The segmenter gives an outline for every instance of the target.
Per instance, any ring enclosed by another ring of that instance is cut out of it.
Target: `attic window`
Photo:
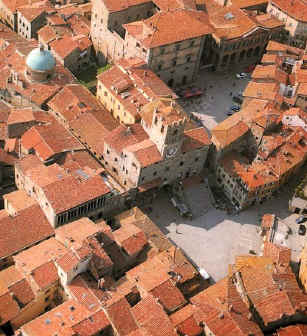
[[[86,104],[82,102],[78,103],[78,105],[81,109],[82,108],[86,107]]]
[[[225,14],[224,17],[226,20],[230,20],[234,18],[234,15],[230,12],[229,12]]]

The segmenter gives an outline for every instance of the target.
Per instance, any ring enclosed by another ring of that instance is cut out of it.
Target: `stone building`
[[[261,203],[273,196],[274,192],[292,176],[298,172],[304,164],[307,157],[306,146],[306,132],[303,120],[305,120],[304,113],[300,109],[282,111],[263,101],[251,100],[242,110],[219,124],[212,131],[212,141],[215,147],[211,162],[215,164],[217,183],[224,191],[229,200],[234,204],[238,210],[259,202]],[[293,122],[293,117],[301,122]]]
[[[307,39],[307,3],[303,0],[290,0],[292,1],[284,0],[270,0],[266,11],[280,20],[285,23],[285,29],[289,32],[290,41],[296,45],[304,47]]]
[[[70,171],[61,167],[55,163],[47,167],[32,155],[28,155],[16,164],[15,175],[16,184],[19,189],[24,190],[39,203],[42,209],[52,226],[56,227],[84,216],[94,216],[101,212],[105,213],[109,210],[120,206],[119,194],[104,178],[99,171],[94,171],[88,167],[80,168]]]
[[[129,126],[120,126],[111,132],[105,139],[104,153],[102,162],[106,168],[114,177],[118,179],[125,188],[130,188],[142,186],[146,188],[166,184],[195,175],[199,174],[202,170],[205,164],[208,150],[211,142],[206,132],[203,127],[198,127],[190,122],[182,108],[171,99],[161,98],[143,107],[141,124],[136,124]]]
[[[91,35],[93,43],[99,62],[103,64],[108,61],[123,58],[124,56],[124,34],[125,32],[122,26],[123,24],[139,20],[145,19],[151,16],[156,12],[156,8],[153,2],[146,0],[142,1],[134,0],[128,3],[125,1],[114,1],[92,0],[92,7],[91,30]]]
[[[37,38],[37,33],[40,28],[45,24],[45,20],[47,8],[43,6],[38,8],[32,7],[23,7],[17,9],[17,30],[18,34],[25,38],[29,40],[33,38]]]
[[[184,9],[175,9],[177,10],[162,11],[143,21],[139,21],[123,25],[126,30],[125,41],[126,52],[124,57],[130,57],[137,56],[144,60],[153,71],[171,87],[185,84],[195,79],[199,69],[203,51],[207,49],[212,29],[207,22],[203,12]],[[178,25],[179,21],[182,24]]]
[[[138,58],[131,59],[123,59],[119,61],[110,69],[102,73],[97,77],[98,81],[97,90],[97,97],[107,109],[110,111],[114,118],[125,124],[132,124],[141,121],[141,111],[142,107],[151,101],[163,97],[176,98],[177,96],[158,76],[145,65],[145,62]]]
[[[239,64],[244,64],[248,65],[257,63],[261,58],[267,44],[270,39],[278,38],[283,28],[283,23],[268,14],[256,14],[244,11],[236,6],[221,7],[216,5],[207,6],[209,21],[213,28],[212,37],[209,46],[209,53],[203,55],[203,63],[210,65],[211,63],[216,70],[224,70]]]

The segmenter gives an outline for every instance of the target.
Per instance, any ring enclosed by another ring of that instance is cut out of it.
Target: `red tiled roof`
[[[42,336],[40,335],[49,336],[59,335],[64,336],[71,336],[76,335],[72,328],[74,326],[78,324],[82,321],[90,317],[91,313],[83,306],[74,300],[68,300],[53,309],[31,321],[23,325],[21,328],[22,333],[34,336]]]
[[[125,148],[125,151],[133,153],[137,161],[140,163],[141,167],[146,167],[154,164],[161,161],[162,157],[156,146],[150,139],[147,139],[140,142],[131,145]]]
[[[101,310],[92,315],[88,318],[80,322],[72,327],[75,332],[80,336],[92,336],[96,335],[99,331],[102,331],[111,325],[105,313]]]
[[[116,302],[112,305],[106,309],[107,313],[108,316],[111,321],[113,326],[116,330],[119,335],[123,335],[124,336],[137,329],[138,327],[133,317],[132,312],[132,311],[129,304],[125,298],[122,298],[122,299]]]
[[[59,279],[58,277],[58,273],[53,261],[48,261],[50,262],[45,263],[33,270],[31,275],[38,286],[40,290],[43,290],[54,284]]]
[[[19,312],[19,308],[17,303],[13,298],[9,292],[8,291],[5,293],[1,293],[0,298],[0,313],[1,323],[4,324],[12,319],[17,316]]]
[[[82,274],[83,275],[79,275],[75,278],[73,280],[68,286],[68,288],[69,292],[74,299],[87,308],[90,312],[95,312],[100,309],[101,305],[98,299],[88,286],[87,278]],[[97,288],[97,284],[95,283],[95,284]]]
[[[137,304],[131,308],[133,315],[139,326],[145,329],[150,335],[155,336],[175,336],[176,334],[175,330],[173,326],[168,317],[159,303],[155,300],[153,296],[149,295],[144,298]]]
[[[307,325],[299,324],[291,326],[290,326],[277,330],[277,332],[276,336],[306,336],[307,334]]]
[[[142,141],[148,139],[148,135],[140,124],[134,124],[130,126],[120,125],[106,136],[105,141],[109,146],[119,154],[121,153],[124,148],[132,145]]]
[[[97,176],[90,177],[86,180],[84,182],[80,182],[77,178],[70,176],[59,180],[49,184],[43,188],[45,195],[54,211],[58,214],[72,208],[104,195],[110,192],[109,188],[100,175],[95,175]]]
[[[74,52],[75,50],[79,48],[77,41],[73,39],[73,37],[66,35],[62,37],[57,39],[50,42],[50,44],[51,50],[62,59],[64,59]]]
[[[38,205],[32,205],[30,207],[20,211],[18,215],[14,217],[8,216],[0,219],[0,259],[9,256],[18,252],[53,235],[54,231],[41,209]]]
[[[200,128],[195,128],[184,132],[184,137],[182,149],[182,152],[189,152],[189,151],[201,148],[205,146],[209,146],[211,143],[211,141],[204,127],[198,127]]]
[[[147,240],[145,235],[144,232],[134,225],[133,224],[129,224],[127,223],[113,233],[115,241],[122,247],[124,248],[126,252],[130,255],[134,255],[142,251],[142,250],[147,243]]]
[[[305,23],[307,22],[307,5],[305,1],[303,0],[290,0],[292,1],[286,0],[272,0],[272,4],[277,7],[282,11],[293,18],[299,21],[301,21]]]
[[[84,148],[65,128],[56,122],[48,125],[42,125],[34,126],[26,132],[25,132],[21,138],[21,146],[28,150],[34,149],[36,154],[41,160],[45,161],[49,159],[54,155],[62,152],[75,150],[79,150]]]
[[[29,283],[26,279],[22,279],[21,281],[15,283],[8,287],[8,288],[14,295],[17,299],[22,305],[26,305],[32,301],[35,297],[31,287],[30,287]]]
[[[171,315],[170,316],[171,321],[178,332],[184,335],[191,336],[197,336],[202,333],[202,328],[198,325],[193,315],[195,312],[195,307],[190,304],[187,305]]]
[[[185,298],[184,297],[178,288],[174,285],[172,280],[171,279],[166,281],[160,285],[156,287],[150,292],[154,297],[158,298],[160,303],[162,304],[166,311],[170,312],[174,311],[185,304],[186,302]]]
[[[212,33],[212,29],[204,19],[205,14],[198,11],[191,11],[183,9],[179,9],[175,10],[165,11],[160,12],[145,20],[131,23],[123,25],[127,32],[139,41],[147,48],[152,48],[175,43],[181,41],[203,36]],[[179,21],[181,24],[177,25]]]

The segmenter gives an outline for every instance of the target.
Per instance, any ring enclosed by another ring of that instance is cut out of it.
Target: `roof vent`
[[[47,319],[45,321],[46,326],[47,325],[51,324],[51,320]]]
[[[230,12],[229,12],[225,14],[224,17],[226,20],[230,20],[234,18],[234,15]]]

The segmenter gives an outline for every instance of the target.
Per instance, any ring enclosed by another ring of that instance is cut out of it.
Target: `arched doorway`
[[[260,47],[259,46],[255,48],[254,52],[254,56],[258,56],[260,52]]]
[[[234,54],[231,54],[230,61],[230,63],[235,63],[236,59],[236,53],[232,53]]]
[[[241,61],[244,59],[246,52],[246,50],[242,50],[244,51],[241,51],[239,58],[240,62]]]
[[[222,65],[226,65],[229,57],[229,55],[225,55],[222,60]]]
[[[172,77],[168,82],[168,86],[172,87],[174,83],[174,79]]]
[[[253,48],[250,48],[247,52],[247,57],[251,57],[251,56],[253,53]]]

